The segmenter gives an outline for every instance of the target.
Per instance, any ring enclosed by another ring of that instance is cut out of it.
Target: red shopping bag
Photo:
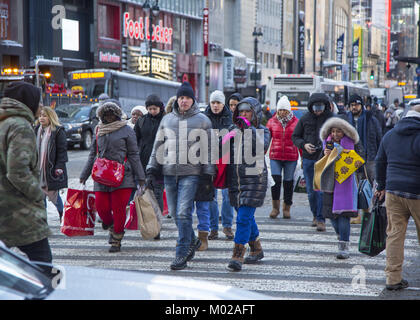
[[[136,210],[136,206],[134,201],[131,201],[129,207],[129,212],[125,225],[125,229],[132,230],[139,230],[138,218]]]
[[[94,235],[94,230],[96,214],[95,197],[95,193],[92,191],[72,189],[68,189],[66,201],[64,205],[64,213],[62,221],[62,225],[60,231],[64,234],[70,237],[77,236],[85,236]]]
[[[167,202],[166,194],[166,190],[164,190],[163,195],[163,210],[162,215],[164,216],[168,215],[169,212]]]
[[[228,151],[222,158],[220,158],[216,164],[217,170],[217,174],[213,182],[214,187],[217,189],[223,189],[227,188],[227,183],[226,179],[228,162],[229,162],[230,154]]]

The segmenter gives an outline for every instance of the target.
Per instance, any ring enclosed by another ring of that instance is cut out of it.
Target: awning
[[[233,57],[234,59],[234,68],[238,70],[246,70],[247,68],[247,57],[242,53],[238,51],[231,49],[224,49],[224,56],[227,57]]]
[[[333,60],[327,60],[323,62],[323,67],[325,68],[334,67],[341,66],[344,64]]]

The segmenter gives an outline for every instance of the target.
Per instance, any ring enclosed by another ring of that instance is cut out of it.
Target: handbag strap
[[[97,126],[96,129],[96,145],[97,153],[97,157],[99,157],[98,142],[98,132],[99,128]],[[124,160],[124,164],[126,163],[127,159],[127,153]]]

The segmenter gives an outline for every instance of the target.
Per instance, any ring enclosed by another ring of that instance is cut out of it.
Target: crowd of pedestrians
[[[265,257],[255,216],[256,209],[263,206],[271,175],[274,183],[271,187],[272,208],[268,218],[275,219],[282,213],[283,219],[291,219],[296,168],[300,165],[303,171],[313,227],[319,232],[326,231],[326,219],[330,220],[337,237],[337,259],[350,259],[350,224],[362,222],[357,203],[358,184],[366,178],[376,189],[375,197],[385,202],[388,216],[386,259],[386,288],[393,290],[407,287],[409,283],[401,277],[404,254],[404,242],[409,216],[413,217],[420,237],[420,104],[416,105],[402,117],[396,115],[397,101],[384,112],[373,98],[373,105],[366,106],[364,97],[351,95],[347,107],[337,106],[325,93],[313,93],[308,100],[308,111],[299,120],[294,114],[287,96],[280,97],[273,114],[256,99],[235,93],[227,98],[219,89],[211,93],[208,107],[201,112],[190,83],[183,82],[174,97],[165,103],[155,94],[148,95],[144,105],[132,108],[130,119],[126,120],[119,102],[101,94],[97,115],[99,119],[88,158],[79,178],[83,185],[91,175],[95,160],[101,158],[112,160],[124,165],[124,174],[121,186],[113,187],[94,181],[96,208],[105,230],[109,230],[109,252],[120,252],[125,231],[126,208],[136,191],[152,189],[162,211],[165,192],[169,213],[178,229],[174,260],[169,267],[173,270],[185,269],[197,250],[204,251],[219,237],[219,215],[225,237],[233,242],[232,254],[226,268],[239,272],[244,264],[256,263]],[[66,135],[53,109],[39,104],[41,94],[33,85],[18,81],[6,88],[0,107],[0,137],[2,141],[0,153],[0,238],[8,247],[17,247],[32,260],[52,262],[48,238],[52,234],[48,228],[46,211],[47,199],[55,205],[61,222],[63,214],[63,202],[58,191],[67,188],[67,156]],[[334,168],[341,156],[355,151],[366,163],[339,183]],[[219,173],[221,156],[228,159],[223,187],[216,188],[213,182]],[[198,219],[198,226],[193,225],[194,211]],[[267,152],[270,162],[269,168],[264,158]],[[283,187],[283,205],[280,200]],[[195,141],[189,137],[199,135]],[[219,191],[222,200],[219,207]],[[248,244],[249,252],[245,258]]]

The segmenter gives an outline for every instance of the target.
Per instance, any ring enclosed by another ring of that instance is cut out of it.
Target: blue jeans
[[[193,221],[192,216],[195,194],[198,186],[199,176],[165,176],[164,181],[167,197],[168,209],[170,213],[174,218],[178,231],[178,236],[176,250],[176,257],[184,257],[188,254],[188,250],[191,243],[196,238],[192,224]]]
[[[305,179],[306,184],[306,188],[311,211],[312,211],[313,217],[319,222],[325,222],[325,218],[323,217],[322,210],[322,193],[318,191],[314,191],[313,187],[314,171],[314,165],[318,160],[310,160],[303,158],[302,162],[303,164],[303,171]]]
[[[57,202],[58,203],[54,204],[58,212],[63,213],[64,209],[64,206],[61,198],[59,192],[58,193],[57,198]],[[45,196],[44,201],[45,208],[47,208],[47,196],[46,198]]]
[[[256,208],[254,207],[242,206],[238,208],[235,208],[237,212],[236,227],[234,242],[237,244],[242,244],[244,245],[250,241],[254,241],[259,236],[259,232],[258,227],[256,223],[254,213],[255,215]]]
[[[284,181],[292,181],[294,178],[294,173],[297,165],[297,161],[286,161],[274,160],[270,160],[270,163],[271,175],[275,175],[282,176]]]
[[[210,219],[209,202],[205,201],[197,201],[195,202],[197,217],[199,222],[197,226],[198,231],[202,231],[209,232],[210,228]],[[192,208],[192,215],[194,211],[194,205]]]
[[[233,223],[233,219],[234,215],[233,208],[230,204],[228,187],[227,189],[222,189],[222,197],[223,195],[221,211],[222,222],[223,228],[231,228]],[[217,199],[218,191],[219,190],[215,189],[215,196],[214,200],[209,203],[210,217],[210,229],[214,231],[218,231],[219,221],[219,211]]]
[[[340,216],[335,219],[331,219],[331,223],[335,231],[339,236],[340,237],[339,241],[347,241],[347,243],[350,239],[350,233],[351,227],[350,223],[350,219],[351,218],[347,217]]]

